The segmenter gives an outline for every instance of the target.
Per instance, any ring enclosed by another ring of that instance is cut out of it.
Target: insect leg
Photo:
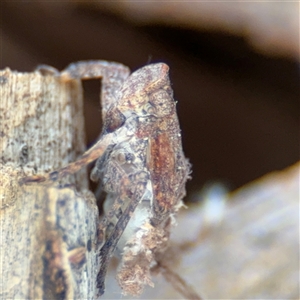
[[[143,199],[147,194],[146,185],[147,187],[147,182],[140,182],[136,184],[135,191],[131,200],[129,204],[124,211],[122,215],[118,221],[112,233],[107,240],[103,246],[100,251],[100,255],[101,265],[97,278],[97,287],[99,290],[98,298],[104,293],[105,287],[105,283],[104,283],[108,265],[110,258],[112,255],[122,234],[126,227],[133,213],[138,205]]]
[[[103,154],[109,145],[111,144],[113,136],[113,133],[109,133],[102,136],[102,138],[91,148],[82,155],[78,160],[67,165],[67,166],[53,172],[49,173],[49,178],[53,180],[56,180],[63,177],[68,174],[73,174],[80,170],[83,167],[92,162],[103,155]]]
[[[27,184],[31,182],[41,182],[51,179],[49,180],[55,181],[69,174],[73,174],[80,170],[83,167],[97,159],[103,155],[107,148],[112,142],[114,133],[110,133],[102,136],[98,142],[91,148],[87,151],[76,161],[71,163],[64,167],[54,171],[44,176],[37,175],[33,176],[28,176],[21,179],[19,183],[23,183]]]
[[[112,200],[113,204],[111,208],[110,208],[107,214],[104,214],[104,216],[100,222],[98,226],[98,244],[102,244],[105,239],[107,228],[112,224],[116,224],[116,219],[118,219],[122,216],[122,211],[120,215],[121,208],[124,203],[124,200],[120,197],[115,198],[117,199],[106,199],[106,202],[111,202]]]

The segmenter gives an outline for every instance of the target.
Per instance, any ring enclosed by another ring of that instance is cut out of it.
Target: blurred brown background
[[[31,71],[39,64],[48,64],[62,70],[71,62],[80,60],[101,59],[121,62],[134,70],[148,63],[162,61],[169,65],[183,133],[185,154],[193,164],[193,179],[189,184],[189,190],[196,191],[207,181],[220,180],[228,183],[232,189],[240,186],[273,170],[280,170],[299,160],[299,3],[285,2],[275,3],[210,3],[166,2],[162,3],[132,2],[65,2],[61,3],[39,2],[1,2],[1,69],[7,67],[20,71]],[[84,82],[86,93],[85,109],[86,113],[87,144],[91,145],[101,131],[101,121],[98,95],[100,83],[96,81]]]

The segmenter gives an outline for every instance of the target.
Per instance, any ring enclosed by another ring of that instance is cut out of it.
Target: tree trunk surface
[[[76,176],[68,178],[69,187],[62,187],[58,184],[40,183],[22,184],[18,181],[24,176],[40,174],[56,169],[76,159],[85,149],[85,142],[83,112],[83,100],[81,82],[74,80],[66,82],[59,75],[49,74],[42,75],[40,72],[24,73],[13,72],[9,69],[0,71],[0,146],[1,152],[0,197],[1,247],[0,268],[1,272],[0,289],[1,299],[49,299],[94,298],[96,290],[95,280],[98,267],[96,231],[98,214],[94,196],[87,190],[88,184],[86,170],[80,171]],[[75,192],[74,183],[80,192]]]

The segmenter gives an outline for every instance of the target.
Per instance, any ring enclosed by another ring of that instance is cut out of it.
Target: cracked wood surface
[[[43,76],[38,72],[20,73],[5,69],[0,72],[0,107],[1,137],[0,141],[1,157],[0,192],[1,202],[0,209],[1,245],[0,261],[1,279],[0,294],[2,299],[41,299],[92,298],[95,294],[95,278],[98,268],[96,242],[96,231],[98,212],[93,195],[87,191],[88,182],[85,169],[69,180],[71,186],[62,188],[57,185],[46,185],[40,184],[20,185],[18,179],[25,175],[42,174],[66,164],[74,159],[85,150],[81,83],[75,80],[66,82],[50,74]],[[75,183],[81,192],[77,193],[73,187]]]

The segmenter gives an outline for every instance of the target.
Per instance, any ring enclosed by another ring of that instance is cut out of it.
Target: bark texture
[[[43,75],[39,72],[25,73],[13,72],[9,69],[0,71],[0,168],[1,172],[0,177],[0,265],[1,279],[0,294],[2,299],[41,299],[92,298],[95,294],[95,277],[98,269],[96,232],[98,212],[93,195],[87,191],[88,184],[86,170],[81,171],[73,178],[66,179],[71,186],[56,184],[33,183],[29,185],[20,184],[20,179],[26,175],[42,174],[60,167],[73,160],[85,150],[85,142],[82,103],[82,90],[80,81],[73,80],[66,82],[58,75],[50,72]],[[74,184],[80,192],[75,192]]]

